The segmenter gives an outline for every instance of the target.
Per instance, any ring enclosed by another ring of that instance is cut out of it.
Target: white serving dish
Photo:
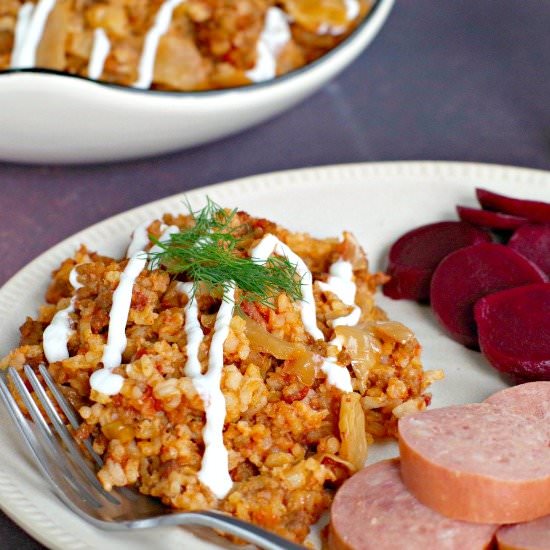
[[[380,30],[395,0],[377,0],[371,11],[352,34],[333,50],[309,65],[274,80],[233,89],[197,92],[164,92],[139,90],[92,81],[84,78],[41,70],[6,71],[0,75],[0,160],[30,163],[83,163],[121,160],[153,155],[194,146],[232,134],[266,120],[296,104],[317,90],[351,63],[367,46]]]

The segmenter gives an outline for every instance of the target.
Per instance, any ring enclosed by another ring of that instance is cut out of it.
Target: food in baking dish
[[[72,0],[4,0],[0,5],[0,69],[37,67],[51,69],[137,88],[187,91],[233,87],[268,80],[310,63],[336,46],[351,32],[370,10],[371,0]]]

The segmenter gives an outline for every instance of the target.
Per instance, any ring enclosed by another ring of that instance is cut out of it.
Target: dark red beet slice
[[[537,265],[550,279],[550,225],[542,225],[529,224],[517,229],[509,241],[508,246],[523,255]]]
[[[387,272],[392,278],[383,288],[384,294],[395,299],[410,299],[428,303],[430,294],[430,283],[433,272],[441,260],[450,253],[458,249],[478,243],[491,241],[491,237],[487,232],[474,227],[467,223],[455,221],[445,221],[422,226],[404,234],[390,248]]]
[[[550,283],[540,283],[510,289],[487,295],[475,304],[475,318],[478,330],[480,348],[491,364],[497,370],[508,373],[521,380],[550,380]]]
[[[530,222],[545,223],[550,223],[550,203],[539,201],[519,199],[501,195],[485,189],[477,188],[476,193],[479,202],[484,209],[496,211],[508,214],[527,218]]]
[[[455,340],[469,347],[477,349],[477,333],[473,309],[476,301],[488,294],[502,290],[532,283],[546,282],[546,277],[540,269],[528,260],[505,245],[489,243],[483,243],[455,251],[443,259],[433,274],[430,295],[432,308],[437,319]]]
[[[526,218],[485,210],[460,206],[460,205],[455,208],[461,220],[479,227],[500,230],[513,230],[529,222]]]

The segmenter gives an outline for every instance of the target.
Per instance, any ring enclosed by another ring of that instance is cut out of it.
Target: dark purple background
[[[385,27],[365,54],[324,90],[276,119],[237,136],[192,150],[136,162],[79,167],[23,166],[0,164],[0,285],[38,254],[74,232],[121,211],[164,196],[205,185],[257,173],[306,166],[349,162],[411,159],[477,161],[550,169],[550,3],[542,0],[399,0]],[[42,548],[0,513],[0,548],[26,550]]]

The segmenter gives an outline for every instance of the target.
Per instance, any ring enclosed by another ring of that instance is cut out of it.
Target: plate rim
[[[550,180],[550,171],[543,169],[493,163],[448,161],[415,160],[413,161],[390,161],[341,163],[311,166],[289,169],[278,170],[241,177],[226,181],[206,185],[191,189],[187,191],[168,195],[139,205],[102,219],[70,235],[45,250],[11,275],[0,287],[0,300],[8,286],[26,270],[37,263],[43,261],[44,257],[64,246],[69,242],[78,238],[84,233],[95,229],[105,223],[121,219],[145,208],[154,208],[162,203],[194,195],[206,195],[211,191],[216,191],[229,187],[253,184],[257,182],[267,182],[267,180],[312,178],[314,176],[328,177],[330,172],[346,172],[350,175],[357,173],[376,175],[397,175],[414,172],[418,175],[435,175],[450,176],[462,172],[467,176],[477,172],[489,172],[506,180],[516,178]],[[274,185],[282,185],[276,181]]]
[[[519,183],[539,184],[550,188],[550,171],[522,167],[472,162],[440,161],[391,161],[335,164],[269,172],[200,187],[181,193],[174,194],[137,206],[101,220],[71,235],[44,251],[12,275],[0,288],[0,313],[5,313],[5,303],[12,289],[44,263],[48,263],[74,243],[85,240],[84,234],[98,232],[102,226],[121,224],[144,211],[166,208],[162,205],[188,197],[193,203],[211,193],[222,194],[226,191],[256,192],[293,185],[313,185],[320,180],[330,179],[336,174],[342,178],[362,178],[371,179],[382,177],[404,178],[418,176],[435,177],[450,177],[463,176],[469,183],[475,176],[482,186],[484,179],[515,180]],[[0,472],[0,509],[15,523],[40,543],[50,548],[61,548],[65,550],[78,550],[91,547],[63,529],[42,513],[28,497],[17,490],[17,485],[2,468]]]

